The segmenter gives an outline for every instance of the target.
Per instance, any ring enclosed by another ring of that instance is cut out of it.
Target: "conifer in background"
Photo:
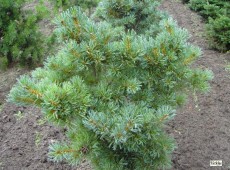
[[[91,14],[92,8],[96,7],[98,3],[99,0],[49,0],[52,1],[54,3],[55,9],[59,9],[62,8],[62,10],[65,10],[71,7],[75,6],[79,6],[83,9],[88,9],[89,11],[90,16]]]
[[[210,1],[202,0],[190,0],[189,3],[189,5],[191,9],[196,11],[200,13],[204,18],[204,19],[208,20],[209,16],[210,17],[213,19],[217,18],[220,15],[228,15],[230,14],[229,10],[230,6],[230,2],[227,0],[208,0]]]
[[[215,19],[209,18],[209,22],[206,26],[207,35],[210,42],[210,45],[214,48],[219,50],[220,51],[230,51],[230,15],[228,16],[222,15]]]
[[[189,91],[207,91],[209,87],[208,81],[213,77],[210,71],[190,68],[191,63],[200,55],[199,49],[187,43],[188,36],[186,31],[177,27],[172,19],[162,20],[159,24],[162,31],[154,37],[147,37],[143,35],[138,35],[133,31],[125,32],[122,27],[116,27],[106,22],[95,22],[91,20],[78,8],[71,8],[59,16],[56,20],[57,27],[56,32],[60,41],[64,42],[63,47],[55,56],[49,57],[42,68],[38,68],[29,76],[22,76],[10,92],[9,101],[24,105],[34,105],[41,108],[44,115],[49,121],[57,125],[68,128],[66,134],[69,141],[54,143],[50,146],[49,158],[55,161],[65,160],[74,165],[79,163],[83,160],[88,159],[95,170],[127,170],[142,169],[151,170],[170,167],[171,161],[170,155],[174,148],[174,140],[164,132],[165,123],[175,115],[175,109],[185,101],[185,97]]]
[[[38,30],[37,23],[38,18],[37,18],[36,14],[32,14],[32,12],[22,10],[24,4],[27,0],[0,0],[0,61],[4,61],[5,65],[9,65],[13,62],[20,62],[20,64],[27,65],[25,64],[31,65],[41,60],[43,51],[42,41],[43,42],[41,34]]]
[[[191,9],[196,11],[200,13],[207,22],[206,27],[206,34],[209,41],[210,46],[222,52],[226,52],[230,50],[230,9],[230,1],[228,0],[207,0],[209,1],[203,0],[191,0],[188,2]]]
[[[165,16],[165,14],[157,9],[157,8],[159,4],[160,0],[108,0],[104,0],[99,3],[95,15],[96,16],[111,23],[115,26],[124,26],[126,30],[134,30],[138,33],[154,35],[159,31],[159,21],[163,19]]]

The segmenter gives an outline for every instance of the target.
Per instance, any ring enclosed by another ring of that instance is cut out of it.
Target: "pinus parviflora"
[[[171,161],[170,155],[175,147],[174,140],[164,132],[165,123],[174,117],[176,108],[184,103],[187,93],[195,91],[206,91],[210,88],[208,81],[213,77],[210,71],[190,67],[191,63],[199,57],[201,51],[187,42],[188,34],[184,29],[179,28],[171,18],[159,22],[161,32],[154,37],[139,35],[133,31],[125,31],[123,27],[117,27],[107,22],[95,22],[90,19],[78,8],[71,8],[59,16],[56,20],[56,34],[63,43],[63,47],[55,56],[49,57],[42,68],[38,68],[29,75],[22,76],[10,92],[9,101],[24,105],[35,105],[40,108],[49,122],[67,128],[67,140],[50,144],[49,158],[56,162],[64,160],[74,165],[86,159],[90,161],[95,170],[138,170],[142,169],[151,170],[170,167]]]
[[[167,14],[161,11],[157,8],[159,5],[161,0],[102,0],[99,4],[95,11],[94,16],[101,19],[111,23],[112,25],[117,26],[124,26],[126,31],[130,30],[134,30],[138,34],[144,34],[148,36],[154,36],[158,33],[160,32],[159,27],[159,22],[164,18],[166,18]]]

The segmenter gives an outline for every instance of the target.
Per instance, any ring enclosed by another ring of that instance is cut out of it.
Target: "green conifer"
[[[99,0],[49,0],[53,2],[56,9],[63,8],[61,9],[65,10],[71,7],[75,6],[79,6],[83,9],[87,9],[89,10],[89,14],[91,14],[91,12],[92,8],[96,7],[98,3]]]
[[[226,0],[207,0],[209,1],[203,0],[189,0],[189,5],[191,9],[196,11],[200,13],[207,22],[206,27],[206,34],[209,41],[210,46],[222,52],[228,52],[230,49],[230,1]]]
[[[64,42],[63,47],[55,56],[48,58],[43,67],[33,71],[31,76],[22,76],[10,92],[9,101],[24,105],[35,105],[41,108],[44,115],[50,122],[67,128],[68,141],[51,144],[49,155],[52,160],[57,161],[65,160],[72,164],[76,164],[85,159],[90,160],[94,170],[138,170],[142,169],[151,170],[170,167],[171,161],[170,155],[175,147],[174,140],[164,132],[165,123],[175,115],[175,109],[184,102],[185,96],[190,91],[207,91],[209,87],[208,81],[213,77],[209,70],[193,69],[189,66],[200,54],[200,50],[187,42],[188,36],[186,31],[177,27],[172,19],[163,20],[159,23],[161,32],[154,37],[139,35],[133,31],[126,32],[122,27],[116,27],[112,24],[105,22],[95,22],[90,19],[78,8],[71,8],[59,16],[56,20],[57,27],[56,32],[60,41]]]
[[[25,4],[26,0],[0,0],[0,57],[8,58],[7,59],[8,64],[11,64],[13,62],[19,62],[22,64],[32,64],[39,61],[42,57],[43,48],[42,45],[43,39],[42,41],[41,33],[38,31],[37,20],[38,19],[36,15],[31,13],[32,12],[22,10],[24,4]]]
[[[111,23],[115,26],[124,26],[126,30],[135,30],[138,34],[143,33],[141,34],[146,34],[147,32],[151,35],[155,35],[159,30],[158,24],[165,16],[165,14],[157,9],[158,5],[159,5],[161,0],[102,0],[96,10],[95,15],[96,16]]]

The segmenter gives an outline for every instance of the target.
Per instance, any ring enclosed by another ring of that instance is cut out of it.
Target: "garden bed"
[[[168,11],[181,27],[187,28],[191,35],[190,42],[197,45],[202,48],[203,53],[202,57],[194,64],[198,67],[207,68],[213,71],[215,76],[211,83],[211,91],[207,94],[197,96],[199,100],[195,102],[193,98],[189,99],[188,104],[179,110],[177,116],[167,125],[168,133],[176,139],[178,147],[173,154],[173,169],[182,170],[201,170],[210,169],[209,164],[210,160],[223,160],[223,166],[215,169],[230,169],[230,77],[230,73],[226,71],[225,67],[230,60],[229,54],[222,54],[208,48],[208,44],[204,37],[204,24],[199,16],[184,6],[181,2],[174,0],[165,0],[161,6],[162,10]],[[32,107],[21,107],[5,102],[6,96],[19,75],[28,71],[26,70],[10,69],[6,72],[0,72],[0,101],[1,105],[0,124],[0,169],[13,170],[35,170],[33,169],[41,170],[46,169],[53,170],[55,169],[62,170],[86,170],[91,169],[89,163],[85,162],[77,167],[71,167],[64,163],[59,164],[51,162],[47,159],[48,145],[56,140],[64,139],[63,131],[43,121],[40,111],[36,108]]]

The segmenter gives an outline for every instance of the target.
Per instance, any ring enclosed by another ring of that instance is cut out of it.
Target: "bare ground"
[[[178,149],[176,149],[173,155],[173,169],[178,170],[198,170],[221,169],[225,170],[230,169],[230,74],[225,68],[230,59],[230,54],[222,54],[216,51],[209,49],[208,43],[206,40],[204,32],[204,24],[199,16],[195,13],[191,11],[187,7],[177,0],[165,0],[161,6],[161,9],[168,11],[181,27],[183,27],[187,29],[191,35],[190,42],[198,46],[202,49],[203,53],[202,57],[196,62],[196,66],[209,69],[213,71],[215,77],[211,83],[211,91],[204,95],[199,95],[196,103],[191,99],[186,106],[178,112],[176,117],[169,125],[171,128],[171,132],[178,144]],[[210,167],[210,160],[223,160],[223,167]]]

